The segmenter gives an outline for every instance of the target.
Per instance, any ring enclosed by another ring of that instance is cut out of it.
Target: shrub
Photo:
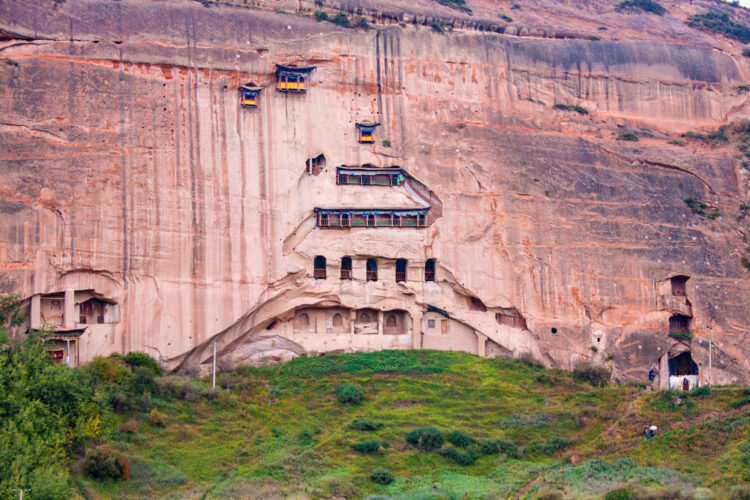
[[[498,439],[494,440],[483,440],[480,446],[480,452],[484,455],[490,455],[500,453],[504,454],[511,458],[519,458],[520,454],[518,448],[515,443]]]
[[[635,134],[631,132],[627,132],[620,134],[617,138],[617,140],[623,141],[627,141],[638,142],[639,140],[638,136]]]
[[[155,426],[162,427],[166,426],[168,422],[168,417],[164,414],[160,412],[156,409],[154,409],[148,414],[148,419],[149,423]]]
[[[371,28],[366,18],[364,17],[359,17],[353,26],[356,28],[367,29]]]
[[[597,366],[587,362],[581,362],[574,368],[574,377],[578,380],[590,383],[595,386],[606,386],[611,375],[611,371],[609,368],[602,366]]]
[[[544,443],[535,443],[529,446],[528,451],[531,453],[536,453],[546,455],[552,455],[558,451],[563,449],[568,446],[570,442],[562,438],[558,437],[553,437],[548,440]]]
[[[750,48],[746,48],[742,50],[742,55],[746,57],[750,57]]]
[[[305,429],[297,434],[297,439],[300,444],[304,446],[312,444],[313,440],[312,434],[309,430]]]
[[[739,408],[748,404],[750,404],[750,397],[746,397],[736,401],[730,402],[729,405],[732,408]]]
[[[137,434],[138,432],[138,425],[136,421],[131,419],[131,420],[126,421],[122,426],[123,433],[124,432],[130,434]]]
[[[385,147],[391,147],[391,141],[389,139],[385,139],[382,141],[382,145]]]
[[[503,20],[509,23],[514,21],[513,20],[511,17],[504,14],[498,14],[498,18],[499,17]]]
[[[543,368],[542,364],[534,358],[532,353],[527,351],[528,352],[523,352],[519,355],[517,359],[522,363],[533,368]],[[546,190],[544,194],[547,194]]]
[[[476,446],[471,446],[464,450],[461,450],[451,447],[445,450],[441,451],[442,455],[452,460],[462,466],[467,466],[473,464],[480,455],[480,449]]]
[[[137,367],[143,367],[149,369],[156,377],[162,374],[161,368],[157,361],[145,353],[137,352],[131,352],[122,357],[122,361],[126,364],[133,370]]]
[[[153,393],[157,391],[157,388],[154,373],[150,367],[138,366],[134,369],[132,385],[132,389],[135,394]]]
[[[379,484],[386,485],[390,484],[394,482],[394,478],[393,474],[389,471],[384,469],[378,468],[380,469],[376,469],[372,472],[370,477],[372,481]]]
[[[589,35],[585,36],[585,39],[589,41],[599,41],[602,39],[598,36],[592,35]]]
[[[738,485],[731,488],[729,499],[732,500],[750,500],[750,486],[746,485]]]
[[[668,141],[668,144],[680,146],[685,146],[686,144],[684,141],[677,139],[673,140]]]
[[[566,111],[574,111],[580,114],[588,114],[588,110],[580,105],[568,105],[559,103],[553,104],[553,109],[561,110]],[[597,39],[598,41],[598,37],[594,37]]]
[[[336,389],[336,393],[338,401],[343,404],[360,404],[363,398],[363,392],[357,385],[349,383],[340,384]]]
[[[431,451],[441,447],[445,440],[443,433],[434,427],[425,427],[412,430],[406,436],[406,441],[418,447],[424,451]]]
[[[472,10],[466,6],[466,0],[435,0],[441,4],[457,10],[463,11],[470,14],[472,13]]]
[[[339,26],[346,27],[350,27],[349,19],[348,18],[343,12],[340,12],[336,14],[336,15],[332,20],[333,23]]]
[[[618,487],[607,492],[603,500],[631,500],[633,497],[633,492],[631,488],[627,487]]]
[[[475,443],[475,439],[467,433],[461,431],[455,430],[447,433],[446,438],[449,442],[455,446],[460,448],[464,448],[474,443]]]
[[[668,336],[676,340],[685,341],[690,341],[692,338],[692,333],[689,331],[685,332],[669,332]]]
[[[379,422],[374,422],[369,420],[363,419],[355,419],[348,427],[353,430],[368,431],[376,431],[383,427],[383,424]]]
[[[709,386],[701,386],[693,391],[692,394],[693,397],[703,398],[707,398],[712,396],[712,392]]]
[[[549,490],[538,493],[534,500],[561,500],[564,498],[561,492],[556,490]]]
[[[212,398],[218,394],[217,390],[200,381],[196,381],[177,376],[167,376],[156,379],[157,390],[163,397],[168,398],[190,401],[201,397]]]
[[[126,458],[118,454],[114,453],[108,445],[102,445],[87,452],[82,464],[82,471],[89,477],[99,480],[127,480],[130,476],[130,467]]]
[[[317,9],[314,13],[314,15],[315,19],[319,21],[328,21],[329,17],[326,12],[318,10]]]
[[[384,441],[374,440],[366,441],[351,444],[351,447],[356,451],[366,454],[374,454],[380,451],[381,447],[382,449],[388,448],[388,442]]]
[[[666,9],[656,2],[652,0],[624,0],[616,5],[615,10],[619,12],[625,12],[634,13],[647,12],[656,14],[660,16],[666,12]]]
[[[110,391],[108,395],[108,403],[115,412],[122,413],[133,411],[137,408],[134,398],[126,391],[119,387],[116,387]]]
[[[693,15],[688,18],[688,25],[693,28],[712,31],[717,33],[744,43],[750,42],[750,28],[743,24],[732,22],[727,13],[711,12]]]

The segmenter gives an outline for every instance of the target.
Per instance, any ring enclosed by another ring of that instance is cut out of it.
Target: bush
[[[750,48],[745,48],[744,50],[743,48],[742,55],[745,57],[750,57]]]
[[[406,436],[406,441],[418,447],[424,451],[431,451],[441,447],[445,440],[443,433],[434,427],[425,427],[412,430]]]
[[[381,447],[382,449],[388,448],[388,442],[384,441],[374,440],[366,441],[351,444],[351,447],[356,451],[366,454],[374,454],[380,451]]]
[[[353,26],[356,28],[367,29],[371,27],[365,17],[359,17]]]
[[[340,12],[336,14],[336,15],[332,20],[333,23],[339,26],[346,27],[350,27],[349,19],[348,18],[343,12]]]
[[[546,455],[552,455],[558,451],[563,449],[568,446],[570,442],[562,438],[558,437],[553,437],[548,440],[544,443],[535,443],[529,446],[528,449],[529,453],[536,453]]]
[[[534,500],[561,500],[564,498],[562,492],[555,490],[549,490],[538,493]]]
[[[750,500],[750,486],[746,485],[739,485],[735,486],[731,489],[729,499],[732,500]]]
[[[122,413],[133,411],[137,409],[136,401],[133,396],[120,387],[116,387],[110,391],[108,395],[108,403],[115,412]]]
[[[511,17],[504,14],[498,14],[498,18],[499,17],[503,20],[509,23],[514,21],[513,20]]]
[[[131,352],[122,357],[122,361],[130,367],[134,372],[136,367],[142,367],[146,368],[152,372],[154,376],[158,376],[162,374],[161,368],[157,361],[145,353],[137,352]]]
[[[376,469],[372,472],[370,477],[372,481],[379,484],[386,485],[390,484],[394,482],[394,477],[392,473],[387,470],[379,468],[380,469]]]
[[[574,111],[580,114],[588,114],[588,110],[580,105],[567,105],[559,103],[553,104],[553,109],[561,110],[566,111]],[[592,37],[598,40],[600,39],[597,37]],[[592,38],[587,37],[588,40]]]
[[[167,376],[156,379],[156,384],[157,390],[162,397],[190,401],[202,397],[212,399],[218,394],[217,390],[200,381],[196,381],[178,376]]]
[[[464,450],[459,450],[455,448],[451,447],[445,450],[441,451],[441,454],[447,458],[451,459],[459,465],[466,466],[473,464],[481,454],[479,447],[475,445],[476,446],[470,446]]]
[[[138,432],[138,423],[134,420],[131,419],[122,424],[122,428],[123,432],[130,434],[137,434]]]
[[[746,397],[736,401],[730,402],[729,405],[732,408],[739,408],[748,404],[750,404],[750,397]]]
[[[623,141],[627,141],[638,142],[639,140],[638,136],[631,132],[627,132],[620,134],[617,138],[617,140]]]
[[[160,412],[156,409],[153,409],[149,414],[148,419],[149,423],[155,426],[162,427],[166,426],[168,422],[168,417],[164,414]]]
[[[603,500],[631,500],[633,497],[633,492],[631,488],[627,487],[619,487],[614,489],[607,492]]]
[[[130,476],[130,467],[126,458],[113,452],[109,446],[105,445],[101,445],[93,450],[87,452],[82,464],[82,469],[85,475],[94,479],[108,481],[113,480],[127,480]]]
[[[447,441],[448,441],[455,446],[460,448],[464,448],[470,445],[475,443],[475,439],[468,434],[457,430],[449,432],[446,436]]]
[[[676,340],[683,341],[690,341],[692,338],[692,333],[688,331],[689,332],[669,332],[668,336]]]
[[[314,13],[314,15],[315,19],[319,21],[328,21],[329,17],[326,12],[318,10],[317,9]]]
[[[634,13],[647,12],[656,14],[660,16],[666,12],[666,9],[656,2],[652,0],[624,0],[616,5],[615,10],[619,12],[625,12]]]
[[[587,362],[581,362],[574,368],[574,377],[578,380],[590,383],[595,386],[606,386],[611,375],[611,371],[609,368],[602,366],[597,366]]]
[[[693,397],[704,398],[708,398],[712,396],[713,395],[711,390],[709,386],[702,386],[692,391],[692,395]]]
[[[357,385],[349,383],[340,384],[336,389],[336,393],[338,401],[343,404],[360,404],[363,398],[363,392]]]
[[[348,427],[353,430],[368,431],[376,431],[383,427],[383,424],[381,423],[363,419],[355,419]]]
[[[518,448],[515,443],[508,441],[504,441],[500,439],[493,440],[483,440],[480,446],[480,452],[484,455],[490,455],[500,453],[504,454],[511,458],[519,458],[520,454]]]
[[[389,139],[385,139],[382,141],[382,145],[385,147],[391,147],[391,141]]]
[[[688,25],[693,28],[712,31],[743,43],[750,43],[750,28],[743,24],[732,22],[727,13],[711,12],[693,15],[688,18]]]

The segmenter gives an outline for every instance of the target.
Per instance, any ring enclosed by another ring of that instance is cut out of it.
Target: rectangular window
[[[435,328],[435,320],[433,319],[428,319],[427,324],[428,322],[428,328],[433,329]]]

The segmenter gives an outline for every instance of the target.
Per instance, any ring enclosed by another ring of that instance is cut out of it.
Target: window
[[[329,225],[329,214],[325,213],[321,213],[319,216],[319,226],[322,227],[328,227]]]
[[[427,325],[429,329],[434,329],[435,327],[435,320],[433,319],[428,319],[427,322],[428,325]]]
[[[340,279],[345,280],[352,280],[352,261],[351,257],[346,256],[342,258],[341,265],[341,274]]]
[[[342,328],[343,326],[343,316],[339,313],[335,313],[332,318],[332,326],[335,327]]]
[[[430,281],[435,282],[435,259],[428,259],[425,264],[425,281]]]
[[[377,267],[377,263],[375,259],[368,259],[366,263],[366,277],[367,281],[378,281]]]
[[[370,185],[371,183],[371,179],[369,175],[363,175],[360,177],[360,181],[362,185]]]
[[[350,215],[347,213],[342,213],[341,216],[341,226],[344,227],[350,227]]]
[[[324,256],[316,256],[314,260],[314,279],[326,279],[326,260]]]
[[[525,319],[521,316],[519,312],[513,308],[509,308],[495,314],[495,319],[499,324],[522,329],[527,329],[526,323]]]
[[[391,328],[396,328],[397,326],[397,321],[395,315],[391,314],[389,316],[388,314],[386,321],[385,326]]]
[[[407,263],[406,259],[398,259],[396,262],[396,282],[405,282],[406,280]]]
[[[245,108],[257,108],[257,100],[258,96],[262,89],[254,86],[255,85],[251,83],[240,87],[241,99],[241,106]]]
[[[367,214],[366,218],[368,228],[369,227],[374,227],[375,225],[375,215],[371,213],[369,214]]]
[[[305,313],[301,313],[297,318],[297,328],[300,329],[306,328],[310,326],[310,320],[309,316]]]
[[[320,154],[320,155],[310,158],[306,161],[306,172],[313,175],[320,175],[321,171],[326,165],[326,160],[324,154]]]
[[[686,296],[686,283],[689,277],[685,276],[675,276],[669,279],[671,284],[672,295],[677,296]]]
[[[424,214],[418,214],[417,218],[417,223],[418,227],[423,227],[427,224],[425,224],[426,219]]]
[[[690,319],[688,316],[680,315],[674,315],[669,318],[669,333],[687,333],[689,330],[689,323]]]

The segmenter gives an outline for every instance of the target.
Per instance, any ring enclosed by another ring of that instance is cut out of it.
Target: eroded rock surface
[[[320,352],[391,348],[461,349],[483,355],[517,356],[527,351],[547,365],[569,368],[584,360],[611,365],[620,378],[645,381],[652,367],[664,376],[669,358],[690,349],[703,384],[708,381],[708,341],[713,339],[713,383],[750,382],[746,336],[750,331],[750,282],[740,260],[747,252],[747,219],[737,221],[739,204],[748,202],[748,174],[732,145],[669,144],[686,130],[706,131],[747,119],[748,64],[739,44],[686,27],[686,16],[711,8],[727,9],[747,23],[750,15],[709,1],[665,2],[667,16],[616,14],[609,2],[536,2],[517,11],[482,0],[469,0],[472,16],[426,0],[324,5],[326,10],[350,9],[366,16],[373,29],[348,29],[271,9],[314,11],[312,2],[259,1],[254,10],[184,1],[165,2],[74,0],[37,6],[18,0],[0,4],[0,287],[29,298],[40,297],[42,315],[34,321],[88,329],[81,337],[80,361],[113,352],[144,351],[183,371],[206,367],[216,341],[220,362],[227,366]],[[411,208],[431,205],[426,227],[326,229],[316,227],[314,208]],[[336,166],[402,167],[407,179],[399,186],[336,185]],[[275,64],[314,66],[304,94],[275,91]],[[96,310],[81,322],[92,295],[120,311],[99,324]],[[670,316],[688,316],[692,341],[669,338]],[[255,109],[241,108],[238,87],[247,83],[263,87]],[[721,216],[712,220],[692,212],[683,201],[689,197],[719,208]],[[380,122],[373,144],[358,144],[355,122]],[[70,289],[68,320],[44,307]],[[314,257],[326,257],[326,279],[314,279]],[[673,276],[688,276],[683,295],[673,295]],[[555,103],[583,106],[589,114],[553,109]],[[325,156],[318,175],[311,174],[308,160]],[[377,262],[377,281],[368,281],[368,258]],[[640,136],[638,143],[615,140],[627,130]],[[434,22],[454,30],[441,33],[425,25]],[[434,275],[424,275],[427,259],[434,259]],[[351,257],[351,272],[342,274],[343,257]],[[513,13],[512,24],[498,19],[499,12]],[[594,31],[602,40],[584,40]]]

